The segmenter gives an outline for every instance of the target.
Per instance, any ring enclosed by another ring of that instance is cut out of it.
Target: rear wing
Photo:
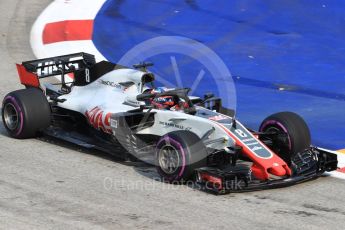
[[[78,70],[82,70],[91,66],[96,63],[94,55],[89,54],[85,53],[77,53],[68,55],[60,56],[23,62],[22,64],[28,72],[35,73],[38,78],[50,77],[51,76],[61,75],[61,70],[65,74],[72,73]]]
[[[61,75],[62,88],[68,89],[65,82],[65,74],[74,73],[81,71],[88,71],[90,67],[96,64],[94,55],[89,54],[85,53],[76,53],[72,54],[48,58],[29,61],[24,62],[21,64],[17,64],[17,68],[21,83],[28,87],[40,87],[39,79],[59,75]]]

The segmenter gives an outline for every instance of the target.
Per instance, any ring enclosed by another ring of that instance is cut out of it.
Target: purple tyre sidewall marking
[[[283,130],[284,132],[288,134],[289,147],[290,151],[292,149],[292,145],[291,141],[287,128],[281,123],[275,120],[269,120],[267,121],[261,126],[260,131],[262,131],[269,125],[273,125],[277,126]]]
[[[178,176],[173,176],[168,179],[177,179],[182,176],[185,169],[186,163],[186,157],[185,152],[182,145],[179,142],[168,136],[165,136],[158,142],[156,151],[158,154],[159,147],[163,142],[168,143],[169,143],[174,147],[181,153],[182,157],[182,165],[180,166],[180,170]]]
[[[16,133],[15,132],[15,136],[21,135],[19,134],[22,132],[23,128],[23,124],[24,122],[23,117],[23,113],[18,103],[15,98],[11,96],[7,96],[6,98],[5,96],[4,102],[6,102],[8,100],[12,102],[12,103],[15,107],[15,108],[20,115],[20,126]]]

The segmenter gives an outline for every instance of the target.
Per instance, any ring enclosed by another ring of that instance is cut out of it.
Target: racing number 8
[[[90,72],[88,68],[86,68],[85,71],[85,81],[88,83],[90,83]]]

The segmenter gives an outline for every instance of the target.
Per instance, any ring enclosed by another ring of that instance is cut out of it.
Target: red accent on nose
[[[269,179],[269,174],[272,174],[278,176],[285,176],[283,175],[290,176],[291,174],[291,170],[285,162],[276,154],[271,151],[266,147],[266,150],[271,152],[272,156],[273,157],[267,158],[263,158],[256,155],[253,150],[252,150],[245,144],[234,134],[228,129],[222,125],[218,123],[216,124],[221,127],[227,134],[235,140],[237,145],[242,147],[242,153],[249,157],[253,162],[253,164],[251,168],[254,176],[259,179],[261,180],[265,180]],[[262,147],[263,146],[265,145],[259,141],[261,140],[257,139],[257,142],[261,143]],[[274,167],[281,167],[278,169],[270,169]],[[272,166],[276,164],[278,165],[276,166]]]
[[[93,31],[93,20],[66,20],[64,21],[55,22],[46,24],[43,31],[43,44],[48,44],[66,41],[87,40],[91,40]]]
[[[283,166],[279,165],[280,166],[275,166],[271,168],[268,169],[268,172],[271,174],[278,176],[283,176],[287,174],[286,170]]]
[[[254,163],[253,164],[251,168],[253,174],[257,179],[262,180],[267,180],[269,177],[269,175],[266,170],[264,166],[263,168],[261,165]]]

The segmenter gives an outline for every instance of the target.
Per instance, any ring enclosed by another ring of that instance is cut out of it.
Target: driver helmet
[[[151,89],[150,92],[152,94],[160,93],[164,93],[164,92],[168,91],[168,88],[164,87],[156,87],[158,88]]]
[[[187,103],[183,100],[181,101],[173,96],[158,96],[160,97],[156,97],[150,100],[149,104],[151,104],[154,108],[158,109],[165,110],[179,111],[189,107]],[[158,88],[151,89],[149,92],[149,93],[154,94],[163,93],[167,91],[172,90],[165,87],[156,87]]]

